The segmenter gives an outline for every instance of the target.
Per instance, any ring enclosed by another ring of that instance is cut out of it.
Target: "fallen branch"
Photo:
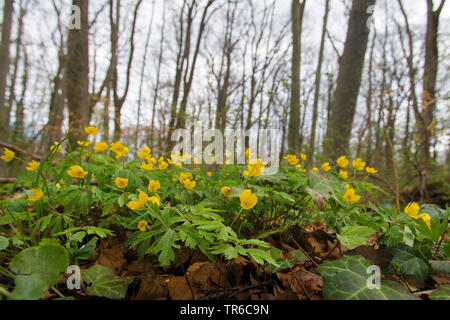
[[[32,153],[29,152],[13,145],[5,143],[0,141],[0,147],[3,147],[11,150],[15,152],[26,156],[34,160],[39,160],[40,162],[43,158],[42,156]]]

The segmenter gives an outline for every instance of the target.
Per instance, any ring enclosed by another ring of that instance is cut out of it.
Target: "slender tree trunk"
[[[316,126],[318,115],[318,106],[320,94],[321,75],[325,42],[329,10],[329,4],[330,0],[326,0],[325,7],[325,16],[324,14],[322,33],[320,45],[318,63],[316,71],[315,88],[315,92],[313,106],[313,114],[311,132],[310,140],[309,145],[309,152],[308,161],[310,165],[313,164],[313,158],[315,150],[316,130]]]
[[[370,15],[368,8],[375,4],[375,0],[354,0],[351,9],[346,41],[340,67],[336,90],[332,115],[327,127],[327,133],[324,142],[324,152],[330,158],[334,158],[344,154],[348,154],[349,144],[359,91],[360,87],[365,55],[367,47],[369,32],[367,21]]]
[[[82,130],[84,126],[88,125],[89,113],[89,43],[88,34],[89,30],[88,13],[89,0],[73,0],[72,4],[80,7],[81,11],[81,29],[73,29],[69,31],[68,40],[68,53],[66,71],[66,80],[67,100],[69,111],[69,132],[73,134],[70,140],[72,147],[76,147],[76,141],[81,140],[84,135]]]
[[[300,126],[300,76],[301,54],[301,41],[302,25],[304,10],[306,4],[306,0],[301,3],[297,0],[292,0],[292,6],[291,10],[292,20],[293,49],[292,54],[292,68],[291,72],[292,80],[290,108],[290,113],[288,135],[288,145],[289,149],[296,152],[300,150],[300,144],[298,139]]]
[[[440,14],[446,0],[441,0],[440,4],[437,10],[433,11],[433,0],[427,0],[427,22],[425,58],[424,72],[423,93],[422,97],[423,103],[423,107],[422,105],[424,122],[422,148],[424,166],[429,169],[430,151],[430,144],[433,137],[433,130],[430,125],[434,119],[434,112],[436,105],[436,96],[435,91],[438,68],[438,44],[437,40]]]
[[[10,54],[11,32],[12,26],[13,10],[14,0],[5,0],[4,3],[3,16],[2,31],[0,47],[0,139],[5,140],[9,133],[10,110],[6,103],[6,93],[7,81],[9,70],[10,58]]]

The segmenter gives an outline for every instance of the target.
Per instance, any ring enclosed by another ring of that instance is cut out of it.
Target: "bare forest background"
[[[278,129],[281,133],[281,154],[302,152],[308,155],[309,167],[344,155],[363,158],[370,166],[378,169],[380,174],[373,177],[389,190],[400,189],[406,199],[448,199],[450,151],[450,72],[450,9],[444,0],[161,0],[3,0],[0,57],[0,146],[42,157],[52,144],[72,132],[71,144],[80,139],[81,129],[88,124],[99,127],[102,142],[124,141],[134,153],[144,144],[160,155],[171,149],[170,134],[177,128],[189,128],[198,120],[206,127],[222,129]],[[72,4],[80,8],[80,29],[68,28],[73,17]],[[1,166],[0,177],[5,180],[14,176],[14,167]]]

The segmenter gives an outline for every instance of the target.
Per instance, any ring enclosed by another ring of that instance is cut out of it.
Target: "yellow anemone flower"
[[[66,172],[72,177],[75,178],[79,178],[84,179],[88,173],[87,171],[84,171],[82,167],[78,165],[75,165],[70,167],[70,168],[71,169]]]
[[[339,175],[344,178],[348,178],[348,172],[344,170],[340,170]]]
[[[90,145],[91,143],[91,141],[77,141],[77,144],[81,146],[86,147]]]
[[[246,189],[248,190],[243,191],[239,196],[241,202],[241,206],[244,210],[248,210],[252,208],[256,205],[257,201],[258,200],[256,195],[252,194],[251,190],[250,189]]]
[[[423,220],[427,225],[430,228],[431,227],[430,222],[431,218],[429,214],[427,213],[423,213],[419,215],[418,214],[418,218]]]
[[[34,171],[38,169],[40,165],[40,162],[39,162],[32,160],[32,161],[28,163],[28,167],[26,167],[26,170],[29,171]]]
[[[185,187],[185,188],[189,190],[195,188],[196,184],[196,181],[194,180],[192,181],[188,179],[186,181],[185,179],[183,183]]]
[[[95,127],[91,126],[87,127],[84,128],[84,129],[87,134],[90,135],[96,135],[99,129]]]
[[[60,144],[58,147],[58,142],[53,142],[55,143],[51,146],[50,147],[50,151],[53,152],[56,147],[55,153],[60,152],[62,148]]]
[[[317,172],[319,172],[318,168],[314,167],[312,170],[312,171]]]
[[[374,174],[378,172],[376,169],[370,167],[366,167],[366,172],[370,174]]]
[[[207,171],[209,172],[206,172],[206,175],[210,177],[212,176],[212,172],[211,171]]]
[[[105,142],[99,142],[95,143],[95,145],[93,149],[98,152],[103,152],[107,150],[108,148],[108,144]]]
[[[158,169],[162,171],[168,168],[169,165],[168,164],[166,161],[161,161],[163,162],[159,162],[159,164]]]
[[[150,192],[154,192],[154,193],[158,191],[159,188],[160,190],[160,183],[159,181],[151,180],[150,180],[148,185],[148,189]]]
[[[336,162],[337,162],[337,163],[340,167],[345,168],[349,165],[349,160],[345,157],[347,156],[342,156],[338,158]]]
[[[330,163],[328,162],[324,162],[326,163],[322,164],[321,168],[326,172],[330,171],[331,169]]]
[[[115,177],[115,183],[118,188],[123,189],[127,187],[128,185],[128,179],[124,178],[117,177],[116,179]]]
[[[41,190],[37,188],[33,188],[31,191],[32,195],[29,195],[27,200],[35,202],[40,200],[44,195],[44,194]]]
[[[147,200],[158,206],[159,208],[161,204],[161,200],[159,196],[159,195],[156,195],[151,197]]]
[[[302,160],[306,160],[307,159],[307,155],[303,153],[302,154],[301,152],[300,157]]]
[[[418,216],[419,210],[420,212],[420,207],[418,203],[416,202],[411,202],[404,208],[404,212],[408,215],[414,218],[417,218]]]
[[[6,148],[4,149],[4,153],[0,158],[2,159],[6,162],[10,162],[14,159],[15,155],[16,154],[12,151]]]
[[[352,162],[352,165],[356,170],[360,171],[364,170],[364,168],[366,164],[367,163],[361,160],[363,159],[359,158],[355,158],[357,159]]]
[[[142,220],[138,222],[137,226],[140,231],[146,231],[146,228],[148,224],[147,221],[143,220]]]
[[[356,202],[360,200],[361,196],[355,194],[355,190],[351,188],[348,188],[344,195],[344,199],[348,202]]]
[[[230,196],[231,188],[227,186],[223,186],[220,190],[221,190],[221,192],[226,196],[224,197],[231,198]]]

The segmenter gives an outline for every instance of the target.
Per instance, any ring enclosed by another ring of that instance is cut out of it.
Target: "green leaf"
[[[450,300],[450,285],[441,285],[436,291],[432,293],[429,297],[432,300]]]
[[[134,277],[130,277],[122,278],[116,276],[112,270],[108,268],[101,265],[95,265],[90,268],[86,270],[82,270],[82,277],[83,281],[87,283],[86,292],[87,294],[93,296],[104,297],[112,299],[124,299],[129,285],[134,279]]]
[[[376,231],[368,227],[364,226],[348,226],[341,228],[340,234],[337,234],[337,237],[341,243],[348,249],[351,250],[357,247],[365,244],[370,236],[376,232]]]
[[[322,263],[317,269],[322,275],[324,284],[323,287],[323,297],[327,300],[416,300],[420,299],[412,295],[403,287],[399,284],[391,281],[380,281],[380,289],[375,288],[371,289],[367,286],[369,278],[372,274],[368,268],[373,264],[360,256],[344,256],[336,261]]]
[[[59,281],[69,265],[69,257],[65,248],[59,245],[47,245],[43,246],[39,246],[26,249],[15,256],[10,263],[10,267],[11,271],[19,275],[33,275],[42,280],[47,286],[51,286],[55,284]]]
[[[36,300],[42,298],[49,286],[45,283],[46,282],[34,274],[32,275],[20,275],[16,276],[15,281],[15,288],[12,293],[15,298],[22,300]]]
[[[431,266],[434,275],[435,274],[450,274],[450,262],[446,261],[442,261],[430,260],[429,262]]]
[[[399,268],[398,272],[403,275],[411,275],[415,276],[417,280],[423,282],[428,277],[429,267],[424,260],[416,256],[414,251],[412,248],[405,245],[401,245],[396,247],[391,248],[393,258],[389,267],[388,268],[387,273],[394,274],[394,270],[392,266],[394,263],[398,264]]]
[[[6,238],[2,236],[0,236],[0,251],[5,249],[7,248],[9,244],[9,240]]]
[[[174,244],[177,239],[177,233],[173,230],[168,230],[163,236],[158,239],[154,246],[149,248],[149,253],[156,254],[160,253],[158,259],[161,265],[162,266],[166,266],[170,264],[175,259],[173,247],[178,248],[180,247]]]

